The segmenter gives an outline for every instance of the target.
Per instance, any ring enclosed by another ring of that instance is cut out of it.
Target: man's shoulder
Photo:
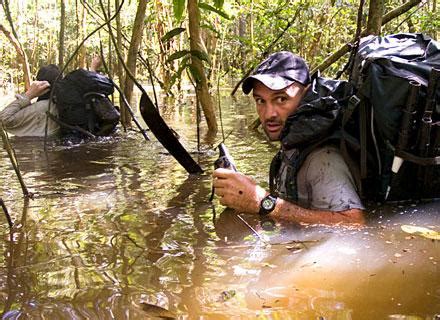
[[[340,151],[336,146],[331,145],[327,145],[318,148],[312,151],[306,158],[303,164],[310,163],[308,164],[315,163],[315,164],[322,163],[320,164],[325,163],[330,161],[333,162],[338,162],[342,161],[344,164],[345,162],[342,155]]]

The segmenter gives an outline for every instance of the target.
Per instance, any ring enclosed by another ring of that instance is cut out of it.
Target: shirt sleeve
[[[16,99],[3,109],[0,113],[0,121],[2,121],[6,129],[13,128],[17,126],[22,120],[22,116],[19,114],[22,109],[30,105],[32,103],[26,95],[17,94]]]
[[[303,205],[313,209],[325,210],[338,212],[356,208],[359,209],[364,209],[361,201],[357,193],[354,181],[348,167],[338,149],[331,147],[324,147],[313,152],[308,156],[298,172],[298,191],[300,202],[303,201]]]

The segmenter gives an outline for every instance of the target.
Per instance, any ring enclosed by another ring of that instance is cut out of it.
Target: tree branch
[[[345,44],[330,56],[327,58],[319,65],[312,70],[312,74],[318,70],[323,71],[329,67],[332,64],[338,60],[350,50],[350,46],[349,44],[356,40],[352,39],[350,42]],[[394,19],[401,15],[420,3],[422,0],[410,0],[401,6],[389,12],[383,16],[382,21],[382,26]],[[364,29],[361,34],[361,38],[367,35],[366,29]]]

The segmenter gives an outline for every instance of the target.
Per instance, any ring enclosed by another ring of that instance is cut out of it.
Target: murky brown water
[[[215,201],[216,220],[213,219],[213,207],[208,201],[211,189],[211,165],[217,154],[205,144],[197,154],[195,114],[189,112],[188,104],[182,104],[176,109],[162,110],[167,120],[177,132],[205,170],[205,175],[189,176],[156,141],[145,142],[141,135],[133,132],[121,133],[115,138],[69,147],[50,145],[47,154],[43,150],[42,140],[12,138],[25,181],[35,197],[32,201],[23,200],[20,187],[4,150],[0,150],[0,193],[16,224],[11,238],[5,218],[1,211],[0,272],[0,311],[4,319],[147,319],[160,313],[148,304],[167,308],[177,319],[434,319],[434,315],[440,314],[440,242],[404,233],[400,227],[407,223],[440,231],[440,203],[384,207],[371,212],[369,226],[360,230],[337,227],[303,227],[279,224],[273,231],[262,230],[254,216],[241,216],[261,234],[263,242],[231,212],[226,211]],[[245,101],[235,102],[228,99],[222,104],[225,132],[233,131],[226,141],[239,169],[266,185],[268,165],[277,147],[265,141],[263,136],[246,129],[254,118],[252,103]]]

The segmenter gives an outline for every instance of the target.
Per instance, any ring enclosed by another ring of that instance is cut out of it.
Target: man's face
[[[259,81],[255,81],[253,88],[253,94],[256,104],[257,112],[263,128],[270,140],[274,141],[279,140],[280,134],[286,121],[287,117],[296,111],[303,96],[305,91],[304,86],[296,82],[286,88],[279,90],[272,90]]]

